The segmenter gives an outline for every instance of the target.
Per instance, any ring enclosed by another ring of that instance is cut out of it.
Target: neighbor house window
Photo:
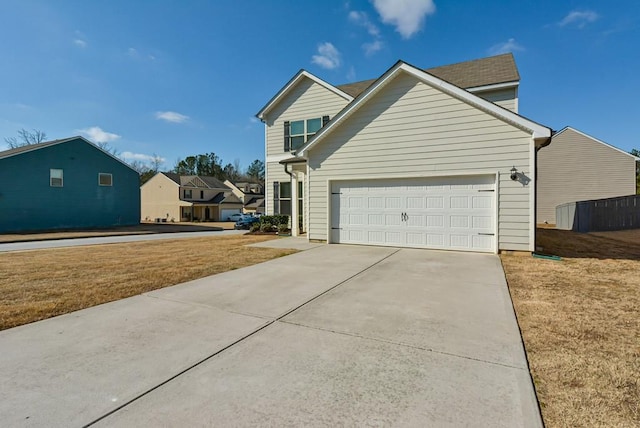
[[[63,170],[61,169],[50,169],[50,186],[53,187],[63,187]]]
[[[189,190],[185,189],[184,192],[184,198],[187,199],[191,199],[192,197],[192,191],[190,188]]]
[[[204,199],[204,191],[201,190],[200,193],[200,199]]]
[[[323,116],[323,117],[294,121],[289,122],[289,121],[284,122],[284,151],[295,151],[305,144],[311,137],[317,133],[320,128],[329,121],[329,116]]]
[[[112,174],[110,173],[99,173],[99,185],[102,186],[112,186]]]

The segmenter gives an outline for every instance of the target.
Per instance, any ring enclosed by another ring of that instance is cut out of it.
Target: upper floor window
[[[192,197],[192,190],[190,189],[185,189],[183,193],[184,193],[184,198],[187,199],[191,199]]]
[[[99,186],[112,186],[112,174],[110,173],[99,173]]]
[[[289,121],[284,122],[284,151],[295,151],[301,147],[325,124],[329,121],[329,116],[323,116],[323,117],[294,121],[289,122]]]
[[[53,187],[63,187],[63,170],[61,169],[50,169],[50,186]]]

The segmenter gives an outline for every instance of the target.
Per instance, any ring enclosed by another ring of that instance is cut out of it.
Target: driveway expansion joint
[[[391,344],[433,353],[468,360],[499,366],[511,369],[521,370],[529,372],[528,368],[515,366],[509,364],[472,357],[469,356],[442,351],[431,348],[423,347],[417,345],[400,342],[378,337],[368,336],[355,333],[332,329],[325,328],[303,324],[285,320],[278,319],[274,321],[286,324],[309,329],[316,330],[363,339],[383,343]]]

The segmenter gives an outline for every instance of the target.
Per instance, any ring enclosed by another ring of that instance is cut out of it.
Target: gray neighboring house
[[[553,135],[549,145],[540,149],[537,155],[537,223],[556,225],[556,206],[570,202],[608,198],[636,194],[636,157],[604,142],[571,127],[566,127]]]

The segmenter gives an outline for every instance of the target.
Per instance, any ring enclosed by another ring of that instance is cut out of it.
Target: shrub
[[[269,223],[263,223],[261,222],[259,227],[261,232],[271,232],[273,228],[273,226]]]
[[[286,233],[290,230],[289,229],[287,224],[279,224],[278,227],[278,233]]]
[[[260,217],[260,223],[263,224],[269,224],[277,227],[278,226],[283,224],[288,226],[289,222],[289,216],[287,215],[272,215],[268,216],[264,215]]]
[[[259,222],[255,222],[250,225],[250,232],[256,232],[260,230],[261,226]]]

